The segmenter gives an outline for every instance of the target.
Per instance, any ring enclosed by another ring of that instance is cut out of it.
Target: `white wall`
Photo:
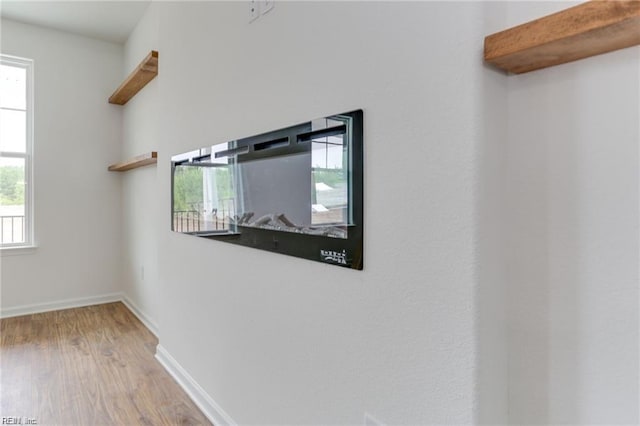
[[[101,296],[119,291],[120,269],[119,257],[121,216],[120,186],[115,174],[107,171],[107,165],[120,160],[121,110],[107,103],[108,97],[121,82],[122,46],[2,19],[2,53],[34,59],[35,85],[35,229],[38,248],[30,255],[2,256],[2,312],[18,311],[28,305],[49,304],[66,300]]]
[[[508,77],[486,66],[482,73],[482,91],[476,103],[482,127],[478,129],[476,150],[477,160],[476,186],[474,193],[477,213],[474,230],[477,250],[475,303],[477,316],[475,332],[477,355],[476,373],[477,377],[476,402],[478,409],[476,421],[481,424],[506,424],[508,417],[506,314],[506,272],[504,249],[506,212],[506,167],[507,127],[504,119],[508,115],[507,102]],[[485,2],[483,12],[484,34],[489,34],[505,28],[507,2]],[[480,51],[475,59],[481,63]],[[479,48],[482,44],[482,37],[477,42]]]
[[[158,284],[158,249],[157,236],[159,223],[163,217],[170,215],[169,209],[158,206],[159,183],[156,166],[151,166],[130,171],[122,175],[123,207],[123,232],[122,243],[123,289],[128,301],[146,321],[147,326],[156,333],[160,294]],[[158,115],[158,89],[161,79],[157,78],[152,81],[123,107],[123,154],[126,158],[159,149],[159,135],[160,119]],[[158,22],[156,6],[152,3],[125,45],[125,52],[123,76],[128,75],[151,50],[158,50]],[[159,57],[160,65],[165,61],[161,52]]]
[[[126,56],[139,59],[156,44],[160,52],[160,72],[153,86],[124,113],[129,132],[137,132],[137,110],[156,105],[159,158],[157,170],[157,236],[159,308],[154,308],[161,344],[235,421],[244,424],[362,424],[365,410],[387,424],[468,424],[480,418],[487,422],[506,420],[506,354],[503,313],[476,307],[479,287],[499,295],[503,284],[497,235],[480,230],[481,222],[499,217],[496,206],[479,201],[478,190],[501,203],[499,194],[492,193],[492,183],[504,182],[497,157],[483,155],[501,150],[506,128],[497,128],[484,115],[500,116],[506,105],[506,81],[481,65],[481,45],[484,34],[502,28],[480,3],[383,3],[277,2],[276,9],[249,25],[245,2],[153,3],[148,14],[155,13],[155,23],[143,22],[128,42]],[[195,148],[267,131],[326,115],[363,107],[365,116],[365,270],[359,272],[170,232],[170,156]],[[149,169],[126,178],[125,193],[152,189]],[[146,242],[132,248],[131,277],[143,261]],[[141,306],[149,288],[133,278],[127,291],[138,292]],[[491,337],[497,345],[478,349],[482,330],[498,330]],[[124,216],[140,224],[141,209],[129,203]],[[132,239],[147,237],[147,228],[129,225]],[[478,394],[484,394],[485,409],[478,410]],[[499,397],[482,393],[485,389],[498,390]]]
[[[636,47],[524,75],[509,77],[508,152],[508,254],[509,424],[639,424],[639,418],[639,281],[638,266],[639,252],[639,186],[640,48]],[[566,7],[567,3],[515,2],[509,5],[509,24],[516,24]]]
[[[159,334],[162,345],[238,423],[361,424],[365,410],[387,424],[556,423],[638,424],[638,290],[639,50],[634,48],[520,76],[506,76],[481,64],[481,41],[485,34],[566,7],[566,3],[399,3],[277,2],[275,10],[248,25],[246,2],[153,3],[123,50],[121,46],[2,20],[2,52],[36,59],[36,191],[38,248],[34,254],[2,257],[2,310],[123,291]],[[365,271],[358,272],[170,232],[170,156],[197,147],[259,133],[325,115],[357,108],[365,109]],[[110,93],[150,49],[160,50],[160,75],[123,108],[105,103]],[[126,157],[158,149],[159,165],[119,174],[106,172],[106,165]]]

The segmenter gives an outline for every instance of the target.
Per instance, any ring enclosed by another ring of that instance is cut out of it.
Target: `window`
[[[4,55],[0,55],[0,244],[1,248],[33,246],[33,169],[32,165],[33,141],[33,64],[31,60]]]
[[[314,124],[322,128],[337,129],[311,139],[312,159],[312,225],[331,224],[345,224],[349,222],[348,175],[349,153],[348,141],[345,140],[346,132],[345,123],[337,119],[326,119],[317,120]]]

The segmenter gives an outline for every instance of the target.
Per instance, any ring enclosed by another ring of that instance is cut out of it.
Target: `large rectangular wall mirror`
[[[254,136],[204,147],[172,157],[172,231],[213,239],[361,270],[363,266],[363,114],[361,110],[329,116]]]

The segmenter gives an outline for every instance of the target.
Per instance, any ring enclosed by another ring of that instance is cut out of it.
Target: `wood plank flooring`
[[[19,418],[25,424],[27,419],[34,419],[38,425],[212,425],[154,357],[157,339],[121,302],[4,319],[0,320],[0,418]]]

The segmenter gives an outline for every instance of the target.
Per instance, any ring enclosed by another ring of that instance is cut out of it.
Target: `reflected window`
[[[316,137],[311,140],[312,180],[312,224],[348,224],[348,183],[346,170],[348,169],[348,151],[344,139],[345,133],[340,133],[335,135]],[[332,124],[326,119],[325,128]]]

